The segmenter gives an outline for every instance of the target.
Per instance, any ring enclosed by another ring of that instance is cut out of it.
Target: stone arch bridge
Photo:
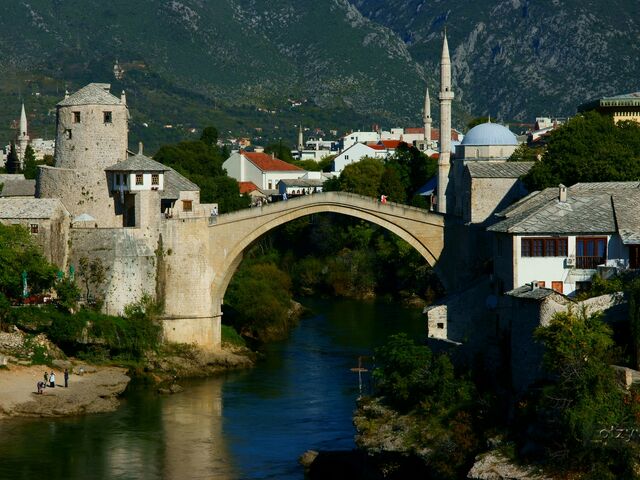
[[[163,256],[162,283],[166,308],[163,323],[166,338],[171,341],[197,344],[208,349],[217,349],[220,344],[221,305],[228,285],[243,257],[243,252],[254,241],[274,228],[303,216],[327,212],[349,215],[378,225],[394,233],[414,247],[432,267],[436,267],[444,246],[444,217],[438,214],[406,205],[389,202],[384,204],[372,198],[341,192],[327,192],[294,198],[284,201],[218,216],[207,222],[203,220],[181,220],[164,230],[163,247],[168,253]],[[445,286],[448,281],[441,276]]]

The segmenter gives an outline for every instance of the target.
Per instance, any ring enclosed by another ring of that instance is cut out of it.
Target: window
[[[75,111],[73,113],[73,123],[80,123],[81,121],[81,112]]]
[[[136,185],[143,185],[143,174],[139,173],[137,173],[136,176]]]
[[[541,288],[545,288],[546,286],[546,282],[544,281],[537,281],[538,287]]]
[[[187,212],[191,212],[192,210],[192,200],[184,200],[182,201],[183,207],[183,211]]]
[[[38,234],[39,232],[39,225],[37,224],[30,224],[30,230],[31,234]]]
[[[559,293],[563,293],[563,282],[561,281],[552,281],[552,286],[551,288],[555,291]]]
[[[108,111],[104,111],[106,112],[103,112],[103,119],[105,124],[110,123],[112,123],[112,112]]]
[[[160,182],[159,181],[159,174],[152,174],[152,179],[151,184],[155,186],[158,186]]]
[[[581,269],[596,269],[598,265],[602,264],[606,262],[607,242],[607,237],[578,237],[576,240],[576,268]]]
[[[123,183],[125,186],[128,185],[128,174],[123,174]]]
[[[72,133],[71,129],[66,129],[65,132],[67,139],[72,139]]]
[[[116,185],[120,185],[121,183],[121,174],[116,174],[115,177]]]
[[[636,269],[640,268],[640,245],[632,245],[629,247],[630,267],[630,268],[635,269]]]
[[[561,238],[521,238],[521,257],[566,257],[568,252],[568,241],[566,237]]]

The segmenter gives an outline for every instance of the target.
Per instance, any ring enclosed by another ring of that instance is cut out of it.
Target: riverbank
[[[64,387],[63,369],[49,367],[45,365],[25,366],[13,364],[8,364],[0,370],[0,418],[15,416],[46,417],[56,417],[113,411],[118,407],[118,397],[126,388],[130,380],[125,368],[111,367],[97,367],[86,365],[76,365],[69,377],[69,388]],[[37,382],[43,381],[44,371],[55,371],[56,379],[56,388],[45,388],[42,394],[37,394]],[[82,367],[83,373],[78,375]]]

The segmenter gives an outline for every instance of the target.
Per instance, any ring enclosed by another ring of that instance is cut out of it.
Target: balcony
[[[606,264],[606,257],[602,256],[576,256],[575,261],[577,269],[591,269],[596,270],[598,265]]]

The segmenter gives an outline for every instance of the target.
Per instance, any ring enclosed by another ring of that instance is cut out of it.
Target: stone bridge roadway
[[[444,246],[444,218],[438,214],[406,205],[389,202],[384,204],[372,198],[341,192],[327,192],[293,198],[288,200],[218,216],[213,223],[197,222],[181,225],[170,232],[164,246],[172,248],[172,255],[165,255],[164,282],[166,286],[164,330],[169,341],[196,343],[208,349],[218,349],[220,344],[220,327],[221,305],[228,285],[243,257],[243,252],[250,244],[273,228],[306,215],[328,212],[352,216],[381,226],[396,234],[415,248],[431,266],[435,267]]]

